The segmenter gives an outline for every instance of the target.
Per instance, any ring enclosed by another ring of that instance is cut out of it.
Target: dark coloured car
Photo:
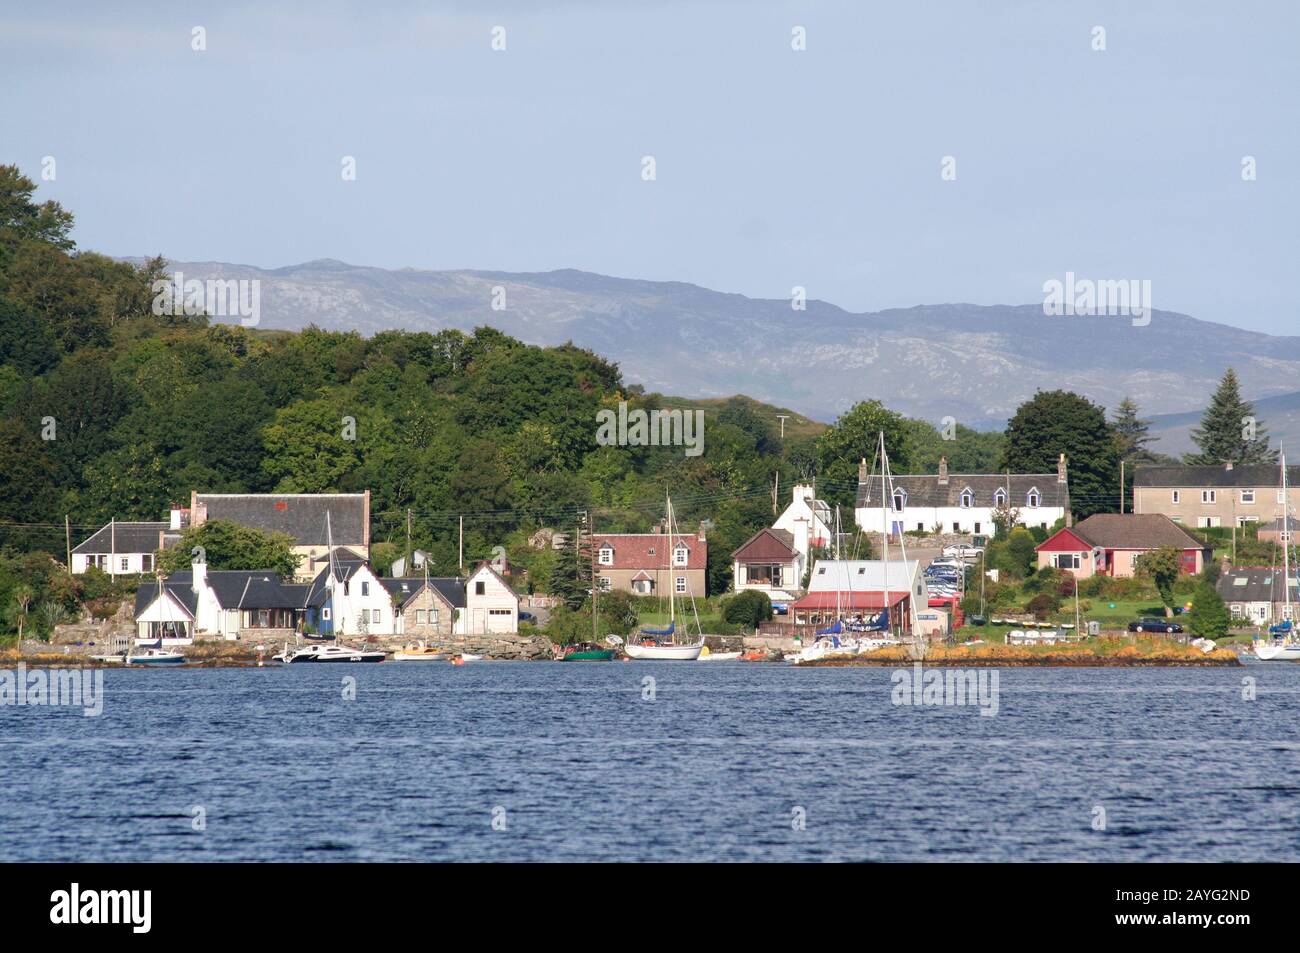
[[[1153,618],[1145,618],[1130,622],[1127,629],[1131,632],[1183,633],[1184,629],[1182,625],[1165,619]]]
[[[537,620],[536,616],[531,612],[520,610],[518,614],[519,623],[530,624],[536,624]]]

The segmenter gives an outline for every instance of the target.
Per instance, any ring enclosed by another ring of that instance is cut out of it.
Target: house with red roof
[[[1186,574],[1198,574],[1212,558],[1212,547],[1191,534],[1168,517],[1160,514],[1096,514],[1071,527],[1063,528],[1036,547],[1039,568],[1049,566],[1070,572],[1078,578],[1087,578],[1098,574],[1122,577],[1135,576],[1137,560],[1143,553],[1170,546],[1180,551],[1182,571]]]
[[[707,540],[702,533],[597,534],[591,539],[597,584],[601,591],[621,590],[640,595],[667,595],[670,591],[677,596],[692,595],[700,598],[707,594]]]

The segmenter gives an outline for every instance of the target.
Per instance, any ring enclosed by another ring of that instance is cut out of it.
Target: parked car
[[[521,624],[536,624],[538,618],[532,613],[521,609],[518,614],[518,619]]]
[[[979,558],[985,550],[981,547],[969,544],[954,544],[944,548],[943,553],[943,557],[953,557],[965,560],[974,560]]]
[[[1181,624],[1164,619],[1154,618],[1143,618],[1129,623],[1128,627],[1129,631],[1136,632],[1181,633],[1185,631]]]
[[[931,561],[929,568],[934,568],[949,567],[956,570],[963,566],[963,561],[959,558],[952,556],[944,556]]]

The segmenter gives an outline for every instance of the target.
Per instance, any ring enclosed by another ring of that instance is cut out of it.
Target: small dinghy
[[[451,653],[445,650],[429,646],[422,641],[417,644],[409,644],[401,650],[394,652],[392,660],[401,662],[418,661],[446,661],[451,657]]]

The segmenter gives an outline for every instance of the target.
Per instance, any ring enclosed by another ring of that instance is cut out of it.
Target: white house
[[[795,548],[792,534],[785,529],[763,528],[733,552],[733,586],[736,592],[751,590],[765,592],[773,603],[783,604],[793,600],[802,587],[801,556]]]
[[[891,497],[882,508],[882,490],[880,477],[868,478],[866,460],[860,462],[855,518],[859,526],[868,533],[889,533],[895,536],[908,531],[990,535],[995,532],[994,513],[1002,507],[1018,512],[1017,524],[1049,528],[1070,511],[1066,460],[1063,454],[1059,458],[1057,473],[949,474],[946,458],[941,458],[938,473],[933,475],[897,475],[892,478]]]
[[[465,582],[465,609],[462,613],[456,630],[458,634],[513,633],[518,631],[519,598],[500,574],[495,571],[488,562],[482,562],[471,574]]]
[[[197,638],[234,640],[245,639],[279,639],[292,637],[300,620],[305,587],[286,584],[271,570],[239,571],[208,571],[204,563],[194,563],[189,571],[176,572],[161,582],[142,585],[136,593],[137,641],[170,645],[187,644]]]
[[[172,531],[167,522],[127,522],[112,520],[73,549],[71,555],[71,572],[75,574],[83,573],[93,566],[113,576],[146,574],[154,571],[155,552],[174,543],[180,536],[178,531]]]
[[[806,484],[798,484],[793,487],[792,501],[773,523],[771,528],[788,532],[791,537],[791,544],[798,555],[797,576],[793,583],[795,587],[799,586],[808,567],[812,549],[831,547],[835,538],[833,509],[824,501],[816,498],[814,486]]]
[[[349,553],[341,558],[336,552],[333,570],[327,564],[308,587],[305,602],[306,624],[321,634],[334,634],[342,637],[375,635],[382,636],[398,634],[392,595],[385,584],[364,559]]]

